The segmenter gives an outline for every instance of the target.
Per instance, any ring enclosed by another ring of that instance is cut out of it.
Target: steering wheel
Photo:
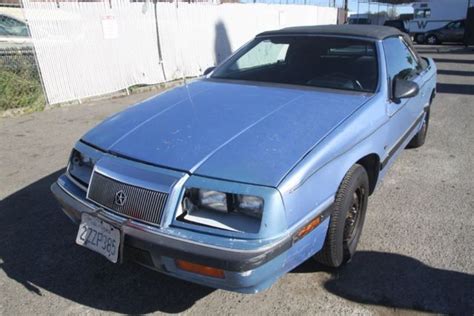
[[[350,76],[344,73],[339,72],[335,72],[328,75],[328,77],[337,79],[341,78],[346,80],[351,81],[355,89],[364,90],[363,86],[362,85],[358,80],[354,79]]]
[[[343,86],[347,83],[351,83],[352,87],[353,88],[357,90],[364,90],[364,88],[362,84],[357,80],[344,73],[339,72],[335,72],[321,77],[311,79],[308,83],[309,84],[316,81],[325,79],[333,83],[337,83],[341,86]]]

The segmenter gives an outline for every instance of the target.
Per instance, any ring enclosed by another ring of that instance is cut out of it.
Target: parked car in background
[[[409,33],[417,43],[422,44],[426,42],[427,33],[442,28],[451,22],[461,20],[466,18],[468,8],[470,4],[470,0],[426,0],[424,1],[418,1],[413,4],[414,14],[414,19],[409,21],[408,24]]]
[[[354,254],[361,235],[369,198],[404,147],[421,147],[425,141],[436,84],[436,66],[432,60],[418,55],[407,36],[396,29],[382,26],[334,25],[289,28],[261,33],[221,64],[198,80],[156,96],[109,118],[85,134],[73,147],[66,172],[50,187],[68,217],[79,225],[75,242],[103,255],[111,261],[133,260],[152,269],[192,282],[239,292],[254,293],[267,288],[281,276],[312,257],[324,265],[335,268],[347,263]]]
[[[368,18],[367,18],[350,17],[347,19],[347,23],[350,24],[366,25],[370,25],[371,24],[371,20]]]
[[[2,13],[0,16],[0,48],[5,48],[22,46],[31,44],[31,41],[27,24],[12,16],[7,15]]]
[[[408,33],[408,29],[406,28],[405,21],[401,20],[388,20],[384,22],[384,26],[394,27],[404,33]]]
[[[465,26],[465,20],[454,21],[449,23],[445,26],[441,28],[430,31],[425,34],[425,43],[432,45],[436,44],[440,44],[444,42],[464,42]]]
[[[350,24],[356,24],[369,25],[367,24],[376,25],[383,25],[386,20],[390,20],[386,12],[384,11],[380,11],[382,12],[374,13],[363,13],[361,14],[350,12],[348,17],[347,19],[347,23]]]

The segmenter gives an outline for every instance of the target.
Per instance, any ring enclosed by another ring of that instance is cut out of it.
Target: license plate
[[[114,227],[100,219],[87,213],[82,213],[81,222],[76,239],[76,243],[94,251],[104,256],[109,260],[116,263],[118,259],[120,240],[121,235],[119,229]]]

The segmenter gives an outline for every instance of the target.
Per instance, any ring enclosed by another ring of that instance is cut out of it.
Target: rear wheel
[[[422,34],[416,34],[414,38],[417,43],[420,44],[424,44],[424,35]]]
[[[320,252],[315,255],[315,259],[320,263],[329,267],[338,267],[351,259],[354,254],[361,235],[367,207],[369,188],[369,182],[367,173],[364,167],[356,163],[348,172],[344,178],[338,190],[331,217],[328,230],[323,248]]]

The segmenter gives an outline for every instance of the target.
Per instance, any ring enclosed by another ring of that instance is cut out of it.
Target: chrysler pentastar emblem
[[[125,194],[123,190],[119,190],[121,191],[116,192],[115,196],[114,203],[119,206],[123,206],[125,203],[127,199],[127,195]]]

